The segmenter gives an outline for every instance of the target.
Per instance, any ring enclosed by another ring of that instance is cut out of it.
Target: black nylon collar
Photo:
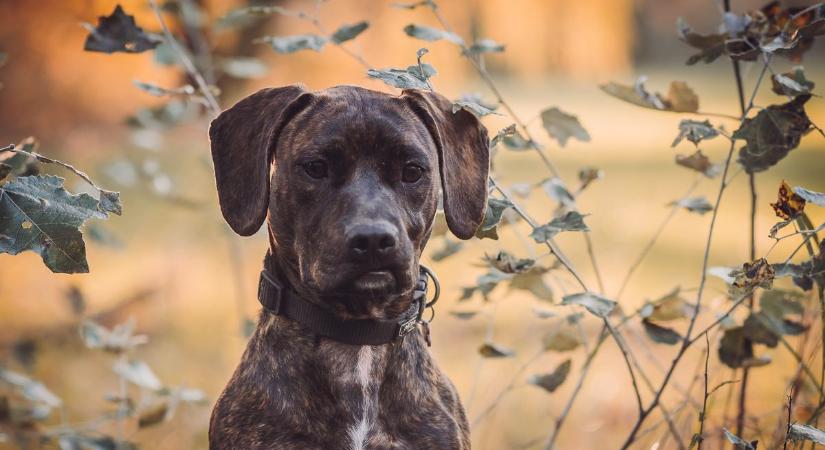
[[[259,302],[268,311],[296,322],[316,334],[338,342],[354,345],[381,345],[395,341],[412,332],[418,330],[418,325],[422,323],[426,338],[429,342],[427,323],[422,320],[423,311],[434,302],[427,303],[426,296],[429,270],[422,267],[413,295],[413,304],[396,320],[365,319],[351,320],[341,319],[329,311],[303,299],[288,287],[282,285],[269,270],[265,261],[265,266],[260,275],[258,295]]]

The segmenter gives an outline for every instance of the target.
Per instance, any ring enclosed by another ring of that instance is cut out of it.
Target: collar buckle
[[[261,272],[258,289],[258,299],[263,306],[277,315],[281,312],[281,308],[283,293],[283,288],[272,276],[266,269]]]
[[[403,322],[399,323],[399,325],[397,337],[399,338],[416,330],[418,322],[418,317],[416,315],[411,318]]]

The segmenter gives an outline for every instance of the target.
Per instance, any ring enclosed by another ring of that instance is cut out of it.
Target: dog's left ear
[[[236,233],[245,236],[253,235],[261,226],[266,216],[269,201],[270,163],[280,131],[289,119],[308,102],[300,99],[311,99],[312,95],[299,86],[294,85],[285,87],[264,89],[245,98],[219,115],[211,124],[209,132],[220,206],[225,220]]]
[[[454,113],[452,103],[442,95],[427,91],[404,90],[401,97],[407,99],[411,108],[426,125],[437,147],[439,159],[444,208],[448,226],[452,233],[461,239],[468,239],[472,237],[483,220],[486,206],[489,166],[489,141],[486,129],[472,113],[462,108]]]

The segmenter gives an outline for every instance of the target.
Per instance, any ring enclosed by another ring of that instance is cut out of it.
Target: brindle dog
[[[487,132],[474,115],[462,109],[453,113],[451,102],[438,94],[411,89],[395,96],[345,85],[314,92],[290,86],[259,91],[222,113],[211,125],[210,134],[221,211],[232,229],[243,236],[254,234],[267,218],[272,272],[304,299],[347,319],[395,319],[411,307],[414,286],[418,280],[420,255],[430,235],[441,189],[448,228],[460,239],[471,238],[484,216],[489,160]],[[213,409],[209,436],[211,449],[470,449],[467,419],[451,381],[435,366],[421,333],[410,333],[386,345],[363,346],[349,345],[316,336],[296,323],[264,310],[240,364]]]

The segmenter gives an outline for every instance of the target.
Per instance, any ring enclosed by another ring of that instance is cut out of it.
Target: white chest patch
[[[369,346],[364,346],[359,350],[357,363],[354,369],[354,377],[360,387],[362,396],[362,409],[361,416],[354,425],[349,428],[350,450],[364,450],[367,439],[372,425],[371,421],[372,411],[375,407],[370,391],[371,386],[370,381],[373,363],[373,349]]]

